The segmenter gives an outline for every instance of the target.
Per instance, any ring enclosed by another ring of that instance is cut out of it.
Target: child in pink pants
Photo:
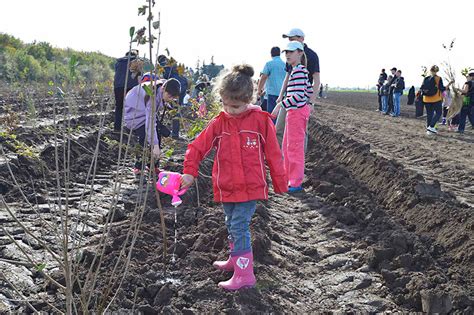
[[[287,63],[292,66],[292,70],[289,76],[284,100],[277,104],[272,114],[276,117],[282,106],[287,112],[282,147],[285,166],[289,181],[288,193],[292,193],[302,191],[302,184],[304,176],[305,155],[304,148],[306,129],[311,109],[308,103],[310,97],[313,92],[312,86],[309,81],[309,73],[304,65],[306,62],[303,45],[297,41],[290,41],[287,47],[284,51],[286,55]]]

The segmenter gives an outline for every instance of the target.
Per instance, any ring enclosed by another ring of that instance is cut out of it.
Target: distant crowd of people
[[[439,67],[433,64],[417,92],[414,86],[411,86],[408,92],[408,105],[416,105],[416,117],[422,117],[426,108],[426,135],[436,135],[438,132],[438,125],[441,120],[441,125],[448,125],[448,130],[457,132],[461,134],[465,132],[467,118],[470,122],[473,129],[474,127],[474,69],[468,73],[467,80],[461,89],[457,89],[454,85],[454,81],[450,82],[445,86],[442,78],[438,75]],[[403,94],[405,87],[405,82],[401,71],[394,67],[389,75],[382,69],[377,82],[378,102],[378,110],[383,114],[394,117],[400,116],[400,99]]]
[[[400,100],[402,95],[405,88],[405,82],[402,76],[402,71],[397,69],[395,66],[391,70],[391,75],[387,75],[384,68],[382,69],[377,83],[378,101],[379,104],[378,111],[385,115],[389,115],[393,117],[400,117]]]

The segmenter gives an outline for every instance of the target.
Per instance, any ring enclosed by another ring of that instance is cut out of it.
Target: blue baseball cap
[[[289,41],[285,49],[282,52],[282,53],[286,51],[292,51],[299,50],[304,51],[304,48],[301,42],[297,41]]]
[[[282,36],[283,38],[296,37],[294,36],[301,37],[305,37],[305,35],[303,31],[301,29],[297,28],[292,28],[287,34],[283,34]]]

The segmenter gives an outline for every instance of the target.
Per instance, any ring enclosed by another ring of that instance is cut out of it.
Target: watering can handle
[[[187,190],[187,188],[185,188],[177,191],[177,195],[181,195],[185,193]]]

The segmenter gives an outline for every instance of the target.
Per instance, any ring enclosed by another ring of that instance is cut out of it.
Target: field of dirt
[[[318,103],[310,122],[304,192],[293,195],[272,195],[268,201],[259,203],[251,225],[257,283],[255,288],[232,293],[222,291],[216,284],[231,275],[213,269],[212,261],[228,256],[222,206],[213,203],[210,178],[212,158],[203,161],[197,187],[190,189],[177,209],[170,207],[170,197],[162,196],[167,230],[168,257],[162,255],[164,242],[160,227],[160,215],[151,191],[140,222],[134,216],[140,197],[137,191],[146,184],[138,182],[128,169],[122,180],[120,197],[114,201],[118,135],[111,132],[108,98],[78,99],[79,111],[71,127],[75,136],[72,143],[71,190],[67,197],[51,194],[57,184],[54,174],[54,146],[64,151],[64,143],[55,144],[47,125],[36,129],[21,127],[14,131],[17,138],[39,149],[40,162],[15,154],[16,148],[6,145],[6,139],[0,139],[7,153],[0,163],[0,191],[11,211],[52,248],[58,248],[55,236],[42,233],[46,224],[59,224],[57,204],[68,203],[75,222],[84,227],[87,244],[79,258],[82,264],[76,272],[80,283],[100,252],[99,241],[105,218],[113,206],[117,208],[111,229],[112,238],[106,243],[100,274],[111,274],[122,255],[122,245],[131,242],[127,235],[131,226],[139,230],[124,281],[111,283],[101,276],[93,290],[97,297],[110,290],[106,298],[110,311],[176,314],[226,313],[235,314],[257,313],[372,312],[418,312],[448,314],[472,314],[474,310],[474,284],[473,153],[474,131],[469,130],[462,136],[451,134],[442,128],[439,136],[428,138],[423,133],[424,121],[415,119],[413,107],[402,106],[402,118],[390,118],[375,111],[376,95],[360,93],[330,93],[329,98]],[[56,263],[43,248],[14,221],[4,208],[0,208],[0,272],[0,311],[32,311],[23,301],[28,300],[37,310],[52,311],[50,304],[64,310],[63,294],[26,259],[13,240],[39,261],[46,262],[46,271],[61,283]],[[187,141],[166,139],[166,148],[174,147],[173,155],[161,159],[162,167],[180,172]],[[94,182],[86,182],[92,152],[97,144],[101,147]],[[78,209],[90,197],[92,205],[87,213]],[[90,309],[100,309],[101,300],[90,303]],[[17,183],[11,179],[10,170],[16,175]],[[19,193],[18,185],[24,189],[25,197]],[[25,200],[36,205],[34,212]]]

